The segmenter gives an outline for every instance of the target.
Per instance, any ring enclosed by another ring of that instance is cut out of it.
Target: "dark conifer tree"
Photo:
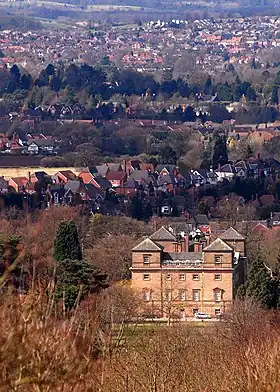
[[[141,220],[143,217],[143,207],[141,198],[137,195],[132,199],[131,210],[131,217],[135,219]]]
[[[59,226],[57,234],[55,239],[54,246],[54,257],[56,261],[61,261],[66,259],[77,260],[82,260],[82,254],[79,239],[78,233],[76,225],[73,221],[62,221]]]
[[[253,261],[250,267],[248,277],[249,284],[246,293],[249,296],[254,298],[260,302],[264,307],[269,308],[273,308],[275,305],[275,285],[272,278],[269,270],[262,259],[261,255],[258,255],[257,259]]]
[[[66,309],[70,309],[87,296],[87,294],[99,292],[102,289],[107,287],[107,276],[99,271],[92,265],[82,260],[82,254],[76,224],[72,221],[63,221],[60,224],[54,243],[54,258],[58,263],[55,296],[56,300],[62,300]]]
[[[279,92],[279,86],[273,86],[271,98],[271,103],[278,105],[279,103],[278,90]]]
[[[215,170],[219,165],[223,165],[227,163],[228,161],[228,157],[226,141],[226,137],[224,136],[219,136],[216,141],[214,148],[213,159],[213,166]]]

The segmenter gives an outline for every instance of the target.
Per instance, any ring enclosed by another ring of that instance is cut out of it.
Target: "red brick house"
[[[24,192],[29,183],[27,178],[25,177],[14,177],[9,179],[8,184],[10,187],[14,188],[16,192]]]
[[[74,180],[76,179],[76,175],[70,170],[64,170],[56,173],[53,178],[54,178],[56,182],[61,183],[66,183],[67,181]]]
[[[112,184],[112,187],[122,187],[126,181],[127,179],[127,174],[122,172],[109,172],[106,176],[107,180]]]
[[[81,178],[84,184],[88,184],[92,182],[94,179],[94,178],[93,174],[89,171],[85,171],[81,172],[78,176],[80,178]]]

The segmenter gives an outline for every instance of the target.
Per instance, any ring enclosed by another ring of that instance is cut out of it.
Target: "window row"
[[[168,302],[173,301],[180,301],[182,302],[187,300],[187,290],[181,289],[176,293],[171,290],[166,290],[164,293],[164,300]],[[197,302],[201,301],[201,290],[199,289],[195,289],[193,290],[192,291],[192,301]],[[215,302],[220,302],[222,299],[222,290],[218,289],[215,289],[213,293]],[[152,290],[147,290],[143,292],[143,299],[146,301],[150,301],[153,299],[152,296]]]
[[[185,281],[186,279],[186,274],[182,273],[179,273],[178,278],[179,281]],[[147,281],[151,280],[151,274],[147,273],[146,273],[144,274],[143,275],[143,280]],[[214,274],[214,280],[217,281],[221,281],[222,279],[222,275],[220,274]],[[200,275],[198,274],[193,274],[192,276],[192,280],[197,281],[201,280],[200,279]],[[165,278],[167,281],[171,281],[172,279],[172,275],[171,273],[167,273],[165,276]],[[173,273],[173,277],[174,279],[174,275]]]
[[[217,264],[221,264],[222,262],[222,255],[214,255],[214,263]],[[144,254],[143,257],[143,264],[148,265],[146,264],[150,264],[150,255],[148,254]]]

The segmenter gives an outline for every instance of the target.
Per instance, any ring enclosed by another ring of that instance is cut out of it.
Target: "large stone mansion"
[[[233,300],[236,288],[245,281],[245,238],[237,232],[234,228],[230,228],[212,242],[210,244],[210,235],[191,243],[189,241],[189,235],[184,233],[176,234],[165,227],[161,228],[132,249],[132,288],[141,293],[144,303],[153,315],[161,317],[171,316],[183,318],[192,316],[197,312],[202,312],[214,316],[218,316],[229,308]]]

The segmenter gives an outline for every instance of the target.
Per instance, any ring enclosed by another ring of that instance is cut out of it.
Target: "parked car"
[[[197,319],[202,320],[207,319],[211,319],[211,316],[205,313],[199,312],[197,312],[194,317]]]

